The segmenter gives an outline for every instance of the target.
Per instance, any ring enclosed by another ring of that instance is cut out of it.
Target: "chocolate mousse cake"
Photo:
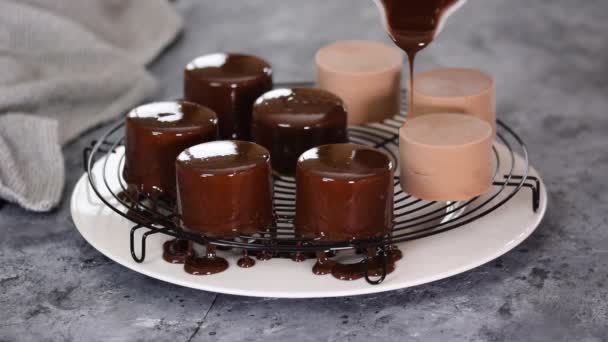
[[[123,177],[128,185],[130,196],[145,196],[153,200],[153,204],[160,198],[171,201],[175,200],[175,159],[184,149],[197,144],[217,139],[217,116],[212,110],[194,103],[180,101],[176,101],[152,103],[140,106],[130,111],[126,119],[125,152],[125,164],[123,172]]]
[[[262,59],[255,56],[239,54],[216,53],[199,57],[191,61],[187,66],[184,73],[184,93],[185,99],[208,107],[215,111],[218,115],[221,139],[251,140],[251,113],[253,104],[258,97],[272,89],[272,70],[270,65]]]
[[[403,64],[403,58],[400,50],[379,42],[369,41],[338,41],[324,47],[317,52],[315,59],[317,85],[321,88],[332,92],[340,97],[345,103],[348,110],[348,123],[352,125],[361,125],[371,122],[379,122],[396,115],[400,112],[401,82],[401,72]]]
[[[342,100],[330,92],[315,88],[295,88],[293,89],[277,89],[266,93],[257,100],[253,108],[253,138],[255,142],[265,147],[271,152],[273,169],[281,174],[290,175],[295,173],[298,157],[310,148],[326,144],[347,142],[347,114]]]
[[[308,150],[298,159],[296,178],[297,183],[295,229],[298,236],[326,241],[345,241],[366,240],[386,237],[390,232],[393,225],[393,163],[384,153],[372,148],[355,144],[330,144]],[[318,261],[313,270],[316,274],[325,274],[333,271],[338,266],[326,258],[325,253],[318,253]],[[361,268],[357,268],[357,276],[361,275]]]
[[[493,135],[492,126],[487,122],[469,114],[449,113],[435,113],[423,115],[406,120],[399,132],[400,162],[400,182],[404,191],[417,198],[432,201],[465,201],[485,193],[490,189],[495,169],[493,161],[494,157],[492,150]]]
[[[252,235],[257,232],[266,230],[273,224],[272,190],[270,155],[265,148],[252,142],[236,141],[216,141],[193,146],[183,151],[176,159],[176,167],[178,194],[178,211],[184,229],[210,238],[225,239],[233,239],[241,234]],[[226,260],[215,255],[214,246],[208,244],[206,257],[190,256],[186,261],[185,270],[191,273],[202,274],[218,273],[228,266]],[[245,255],[239,264],[244,267],[252,266],[252,260]]]

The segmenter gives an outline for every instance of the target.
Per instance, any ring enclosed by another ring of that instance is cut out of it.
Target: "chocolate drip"
[[[202,257],[198,257],[193,253],[186,258],[184,266],[184,270],[188,273],[195,275],[209,275],[219,273],[225,271],[229,266],[229,265],[226,259],[217,256],[215,252],[215,246],[208,244],[206,247],[206,256]]]
[[[249,257],[248,252],[245,248],[242,253],[243,253],[243,256],[237,261],[237,265],[242,268],[249,268],[254,266],[255,265],[255,261],[253,258]]]
[[[389,251],[388,254],[392,261],[395,262],[400,260],[403,258],[403,254],[402,252],[397,246],[393,245],[389,247]]]
[[[332,270],[336,264],[336,262],[327,258],[325,252],[317,252],[317,261],[313,267],[313,273],[317,275],[324,275],[328,274],[332,272]]]
[[[191,250],[190,246],[191,242],[187,240],[179,239],[171,239],[173,240],[166,241],[163,245],[163,259],[169,263],[178,264],[184,264]]]
[[[298,252],[291,255],[291,260],[293,260],[295,262],[303,262],[307,259],[305,255],[300,252]]]
[[[353,264],[346,264],[338,263],[332,268],[331,273],[334,277],[340,280],[356,280],[362,278],[364,274],[363,262],[358,262]]]
[[[224,239],[234,239],[243,234],[251,235],[272,225],[272,191],[270,157],[267,150],[255,143],[240,141],[215,141],[194,146],[185,150],[177,157],[176,166],[178,197],[178,211],[185,230],[206,236]],[[201,274],[209,274],[221,272],[229,266],[224,259],[215,256],[215,246],[208,245],[206,258],[187,258],[185,267],[186,271]],[[243,256],[238,262],[239,267],[251,267],[256,263],[244,250]],[[262,252],[256,257],[263,260],[269,259],[272,254]]]
[[[200,258],[194,254],[191,241],[180,239],[174,239],[164,242],[163,247],[163,259],[169,263],[178,264],[184,264],[184,271],[194,275],[209,275],[222,272],[229,267],[228,261],[216,255],[215,251],[217,247],[213,245],[208,245],[206,256]],[[314,274],[320,275],[332,274],[336,279],[351,281],[365,277],[366,265],[364,260],[349,264],[338,263],[328,258],[336,253],[316,252],[317,260],[312,270]],[[373,248],[366,251],[368,257],[367,270],[368,277],[382,277],[384,272],[384,256],[378,255]],[[392,273],[396,267],[395,263],[402,258],[402,253],[397,246],[390,246],[386,256],[386,274]],[[237,261],[237,265],[242,268],[249,268],[255,266],[255,260],[249,256],[248,250],[243,250],[242,257]],[[268,260],[273,256],[268,252],[259,252],[256,257],[261,260]],[[300,262],[306,260],[305,253],[297,253],[292,256],[292,260]]]
[[[338,263],[332,268],[331,272],[334,277],[341,280],[356,280],[365,277],[366,265],[364,260],[359,262],[350,264],[344,264]],[[367,273],[368,277],[382,277],[384,272],[384,256],[377,254],[375,250],[369,249],[367,252],[368,256],[367,265]],[[395,262],[402,258],[402,253],[396,246],[392,246],[387,253],[386,258],[386,275],[391,273],[396,269]]]
[[[257,259],[259,260],[266,261],[272,259],[273,255],[268,251],[260,251],[256,256]]]

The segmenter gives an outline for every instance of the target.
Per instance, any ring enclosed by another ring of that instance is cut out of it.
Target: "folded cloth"
[[[153,60],[177,35],[181,28],[181,20],[169,2],[164,0],[0,0],[0,198],[34,211],[49,211],[58,204],[62,195],[65,176],[61,146],[86,130],[119,115],[152,95],[156,89],[156,82],[145,69],[145,65]]]

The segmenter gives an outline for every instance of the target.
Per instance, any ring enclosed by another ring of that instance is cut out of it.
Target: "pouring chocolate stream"
[[[382,14],[384,25],[389,35],[396,45],[402,49],[407,54],[409,62],[410,74],[409,110],[413,109],[413,100],[412,91],[414,88],[414,65],[416,54],[430,44],[442,29],[444,25],[446,18],[466,2],[466,0],[374,0]]]

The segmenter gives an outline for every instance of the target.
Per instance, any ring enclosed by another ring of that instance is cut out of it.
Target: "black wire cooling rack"
[[[290,177],[274,176],[274,203],[275,221],[271,229],[257,232],[251,235],[243,235],[231,240],[212,238],[186,231],[180,225],[173,205],[161,202],[153,206],[149,200],[125,197],[126,185],[121,175],[124,162],[122,148],[124,141],[124,120],[120,120],[98,139],[92,142],[83,152],[84,165],[91,187],[103,203],[118,214],[134,222],[130,235],[130,246],[133,259],[137,262],[143,262],[146,256],[146,238],[154,234],[163,234],[201,244],[208,244],[257,252],[268,252],[276,256],[285,257],[295,253],[324,252],[354,249],[378,248],[382,256],[393,244],[427,237],[461,227],[491,213],[509,201],[521,190],[526,188],[531,190],[531,210],[537,211],[539,206],[540,182],[537,178],[529,175],[529,161],[527,149],[521,138],[501,120],[497,121],[497,137],[493,148],[496,165],[492,189],[484,195],[462,202],[431,202],[415,198],[401,191],[399,178],[395,176],[394,207],[394,228],[390,234],[381,239],[354,241],[332,242],[299,238],[294,233],[293,223],[295,215],[295,179]],[[405,120],[405,113],[381,122],[348,128],[350,142],[371,146],[383,151],[393,160],[398,176],[398,130]],[[136,233],[139,229],[146,231],[141,235],[139,253],[136,249]],[[111,154],[121,159],[119,163],[107,163]],[[376,284],[384,280],[385,274],[378,280],[365,279],[372,284]],[[93,166],[100,163],[101,172],[93,173]],[[363,252],[363,262],[367,263],[367,257]],[[384,260],[386,272],[386,256]]]

